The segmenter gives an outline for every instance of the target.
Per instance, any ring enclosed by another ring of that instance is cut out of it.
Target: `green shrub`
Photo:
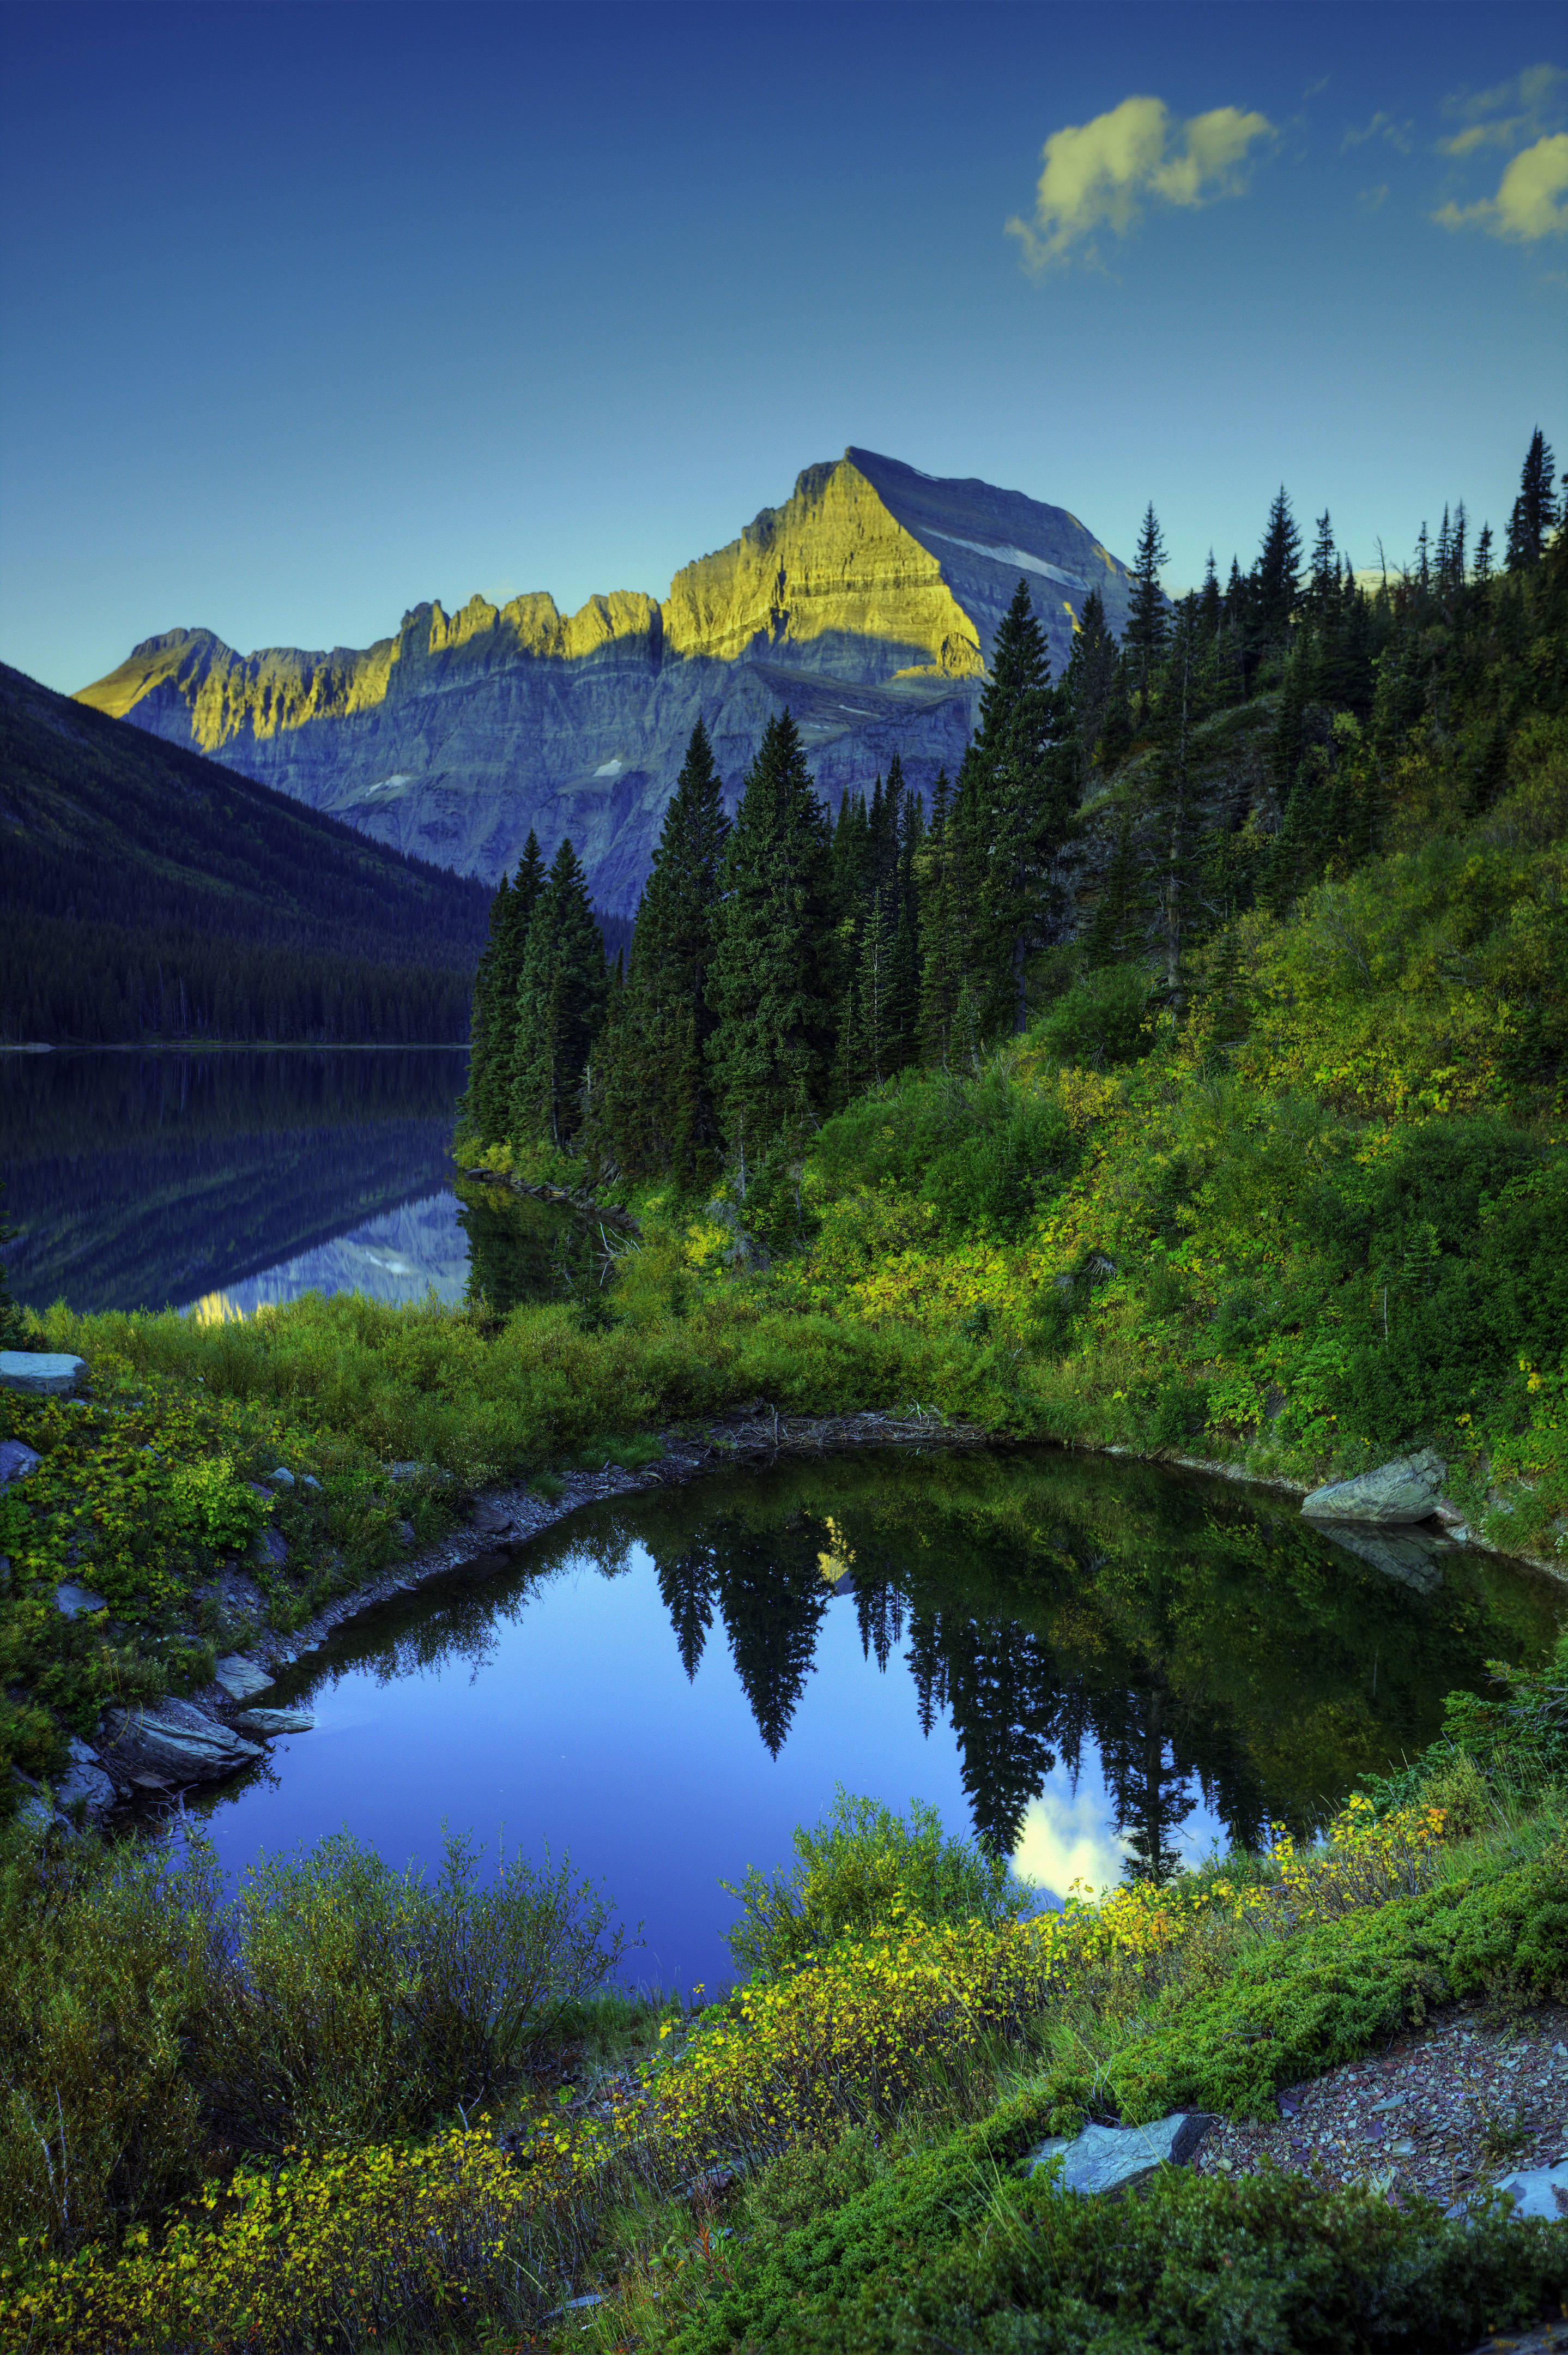
[[[1153,1026],[1150,1019],[1150,981],[1148,972],[1137,964],[1118,964],[1087,973],[1033,1026],[1033,1038],[1054,1060],[1069,1065],[1097,1068],[1130,1063],[1148,1052],[1153,1041]]]
[[[1156,2347],[1172,2355],[1246,2349],[1253,2355],[1301,2355],[1313,2349],[1463,2350],[1485,2330],[1535,2322],[1562,2291],[1568,2226],[1510,2221],[1500,2201],[1466,2225],[1423,2200],[1400,2210],[1360,2187],[1323,2193],[1303,2179],[1274,2173],[1224,2182],[1169,2169],[1142,2194],[1115,2201],[1059,2194],[1044,2176],[1000,2192],[983,2238],[937,2251],[886,2248],[882,2267],[850,2291],[832,2292],[736,2330],[731,2346],[800,2355],[927,2355],[931,2348],[1012,2355],[1129,2355]],[[683,2351],[713,2345],[711,2339],[688,2329],[665,2343]]]
[[[1022,1918],[1033,1909],[1033,1892],[1013,1878],[1007,1859],[943,1835],[936,1807],[912,1799],[906,1822],[878,1800],[847,1795],[841,1785],[829,1815],[813,1828],[798,1827],[792,1836],[797,1863],[768,1881],[753,1866],[741,1885],[720,1884],[743,1903],[742,1919],[725,1933],[737,1968],[747,1977],[768,1980],[795,1967],[810,1954],[886,1923],[900,1907],[931,1923],[980,1920],[991,1925]]]
[[[1188,2106],[1249,2117],[1272,2115],[1275,2089],[1352,2059],[1425,2017],[1433,2006],[1486,1993],[1539,2001],[1568,1995],[1568,1839],[1559,1837],[1537,1857],[1486,1878],[1445,1883],[1421,1895],[1386,1903],[1237,1956],[1218,1988],[1193,1992],[1178,1983],[1160,2000],[1146,2027],[1107,2061],[1102,2082],[1125,2122],[1139,2123]]]
[[[836,2143],[825,2149],[803,2146],[788,2151],[760,2171],[747,2187],[746,2208],[751,2229],[763,2238],[776,2241],[795,2229],[814,2224],[877,2181],[888,2166],[874,2134],[863,2125],[846,2128]]]
[[[609,1907],[587,1883],[573,1889],[566,1860],[555,1873],[505,1857],[490,1884],[477,1885],[480,1854],[468,1836],[447,1835],[440,1870],[428,1881],[416,1865],[399,1873],[345,1831],[293,1856],[263,1858],[215,1927],[219,1955],[196,2030],[191,2066],[211,2115],[244,2148],[279,2153],[297,2143],[318,2148],[416,2132],[487,2098],[514,2073],[530,2042],[547,2031],[555,2010],[595,1993],[618,1965],[625,1939],[609,1929]]]
[[[230,1458],[223,1456],[199,1459],[175,1471],[171,1482],[172,1524],[209,1547],[244,1550],[267,1520],[270,1504],[237,1475]]]
[[[829,1199],[859,1186],[893,1188],[934,1209],[939,1234],[949,1241],[973,1231],[1007,1235],[1017,1232],[1039,1207],[1055,1196],[1077,1168],[1082,1151],[1054,1097],[1021,1085],[1005,1069],[993,1068],[976,1082],[942,1073],[910,1073],[861,1099],[826,1124],[811,1144],[810,1178],[818,1197]]]

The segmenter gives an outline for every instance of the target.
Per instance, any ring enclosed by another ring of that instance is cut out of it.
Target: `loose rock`
[[[1176,2113],[1145,2126],[1128,2128],[1089,2125],[1075,2138],[1052,2137],[1032,2156],[1032,2172],[1056,2158],[1062,2159],[1061,2190],[1083,2195],[1118,2196],[1148,2178],[1161,2165],[1182,2165],[1195,2153],[1214,2121],[1208,2113]]]
[[[112,1710],[107,1718],[111,1745],[104,1763],[118,1780],[154,1789],[225,1777],[263,1755],[260,1748],[193,1703],[168,1700],[156,1710]]]
[[[1308,1494],[1301,1508],[1305,1516],[1384,1525],[1414,1524],[1428,1518],[1435,1512],[1447,1472],[1446,1463],[1429,1448],[1409,1454],[1351,1479],[1324,1486]]]
[[[260,1708],[238,1712],[233,1721],[234,1724],[247,1732],[268,1737],[313,1730],[316,1721],[313,1712],[302,1710]]]
[[[228,1656],[217,1662],[215,1670],[215,1680],[232,1700],[244,1700],[269,1687],[274,1680],[272,1675],[255,1661],[240,1654]]]
[[[85,1361],[79,1357],[65,1353],[43,1353],[0,1351],[0,1387],[7,1387],[26,1395],[42,1396],[62,1395],[69,1391],[86,1370]]]
[[[109,1606],[105,1598],[77,1582],[66,1581],[58,1585],[56,1595],[57,1605],[62,1614],[71,1618],[106,1610]]]
[[[14,1483],[26,1479],[42,1461],[40,1455],[24,1443],[16,1440],[0,1441],[0,1493]]]

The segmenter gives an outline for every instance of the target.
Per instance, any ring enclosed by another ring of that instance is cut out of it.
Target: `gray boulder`
[[[28,1395],[42,1396],[61,1395],[69,1391],[86,1370],[85,1361],[79,1357],[64,1353],[43,1353],[0,1351],[0,1385]]]
[[[54,1790],[57,1805],[64,1810],[82,1800],[90,1812],[96,1815],[112,1806],[115,1796],[114,1784],[100,1764],[96,1753],[83,1741],[74,1738],[69,1742],[71,1763]]]
[[[243,1700],[266,1689],[274,1681],[271,1673],[247,1657],[236,1654],[217,1660],[214,1678],[231,1700]]]
[[[1383,1525],[1412,1524],[1428,1518],[1435,1511],[1447,1472],[1446,1464],[1432,1449],[1424,1449],[1401,1457],[1354,1478],[1321,1487],[1305,1497],[1301,1510],[1308,1517]]]
[[[1326,1526],[1321,1533],[1331,1545],[1346,1550],[1381,1573],[1425,1595],[1438,1592],[1444,1583],[1444,1570],[1438,1556],[1438,1541],[1420,1528],[1381,1529],[1376,1526],[1335,1523]]]
[[[105,1762],[114,1779],[154,1789],[222,1778],[263,1755],[260,1748],[193,1703],[170,1699],[156,1708],[110,1711],[107,1721],[110,1746]]]
[[[1568,2161],[1556,2166],[1522,2171],[1501,2182],[1498,2188],[1514,2199],[1516,2214],[1558,2222],[1568,2216]]]
[[[72,1618],[105,1610],[109,1607],[106,1599],[92,1590],[74,1581],[64,1581],[58,1586],[56,1596],[57,1606],[62,1614]]]
[[[40,1455],[23,1442],[8,1439],[0,1442],[0,1493],[11,1485],[27,1478],[42,1461]]]
[[[247,1732],[267,1737],[313,1730],[316,1721],[313,1713],[307,1710],[283,1708],[260,1708],[238,1711],[232,1722]]]
[[[1032,2173],[1055,2158],[1062,2159],[1061,2190],[1077,2194],[1117,2196],[1149,2178],[1161,2165],[1181,2165],[1192,2157],[1214,2120],[1209,2113],[1177,2113],[1139,2127],[1113,2127],[1090,2124],[1075,2138],[1051,2137],[1032,2155]]]

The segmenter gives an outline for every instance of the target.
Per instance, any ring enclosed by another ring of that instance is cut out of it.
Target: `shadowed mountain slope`
[[[484,934],[489,897],[482,885],[407,858],[240,773],[72,701],[0,665],[0,1037],[120,1041],[147,1036],[460,1040],[466,1033],[469,987]]]
[[[151,639],[77,699],[244,771],[402,849],[492,881],[514,862],[531,826],[547,856],[570,833],[599,904],[622,915],[633,910],[691,730],[699,713],[706,721],[731,802],[770,717],[787,703],[800,723],[820,788],[833,804],[845,787],[867,787],[898,752],[910,784],[926,792],[942,764],[954,773],[972,724],[993,634],[1021,573],[1028,581],[1059,669],[1089,588],[1098,587],[1113,630],[1125,627],[1129,574],[1070,513],[978,481],[938,481],[896,461],[852,448],[842,461],[808,467],[783,507],[763,510],[734,542],[676,573],[667,601],[617,591],[563,618],[548,594],[523,595],[499,609],[477,596],[452,617],[437,602],[415,606],[392,636],[366,650],[271,648],[242,657],[207,630],[176,630]]]

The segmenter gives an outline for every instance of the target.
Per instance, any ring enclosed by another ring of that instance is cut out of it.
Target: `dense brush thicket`
[[[234,771],[80,706],[0,666],[0,1037],[115,1044],[146,1038],[366,1042],[460,1041],[466,1034],[471,975],[484,934],[484,887],[384,847]]]

